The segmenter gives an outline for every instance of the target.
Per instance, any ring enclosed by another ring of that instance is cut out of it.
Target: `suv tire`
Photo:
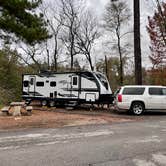
[[[143,103],[139,102],[134,102],[131,107],[131,112],[135,115],[139,115],[143,114],[144,110],[144,107]]]

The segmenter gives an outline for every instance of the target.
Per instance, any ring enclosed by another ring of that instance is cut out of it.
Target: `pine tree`
[[[0,29],[3,30],[3,34],[1,31],[1,38],[5,36],[13,36],[10,34],[15,34],[16,37],[27,43],[32,45],[45,39],[48,37],[48,33],[46,29],[45,24],[42,18],[42,14],[36,14],[35,9],[40,5],[41,1],[42,0],[30,0],[32,1],[26,0],[0,0]]]

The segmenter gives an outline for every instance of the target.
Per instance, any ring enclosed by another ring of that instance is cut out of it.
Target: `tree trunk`
[[[105,56],[105,71],[108,81],[109,79],[109,75],[108,66],[108,62],[106,54]]]
[[[58,50],[57,52],[58,48],[57,36],[55,34],[54,39],[55,43],[54,54],[54,71],[58,72],[57,71],[57,54]]]
[[[53,69],[56,73],[57,71],[57,52],[55,50],[54,55],[54,67]]]
[[[94,71],[94,66],[93,68],[91,57],[90,53],[88,53],[88,56],[87,54],[89,63],[91,70],[92,71]]]
[[[141,47],[140,30],[140,4],[139,0],[134,0],[134,49],[135,65],[135,84],[142,85],[142,66],[141,51]]]
[[[37,67],[39,71],[41,70],[41,66],[38,62],[34,57],[35,54],[33,52],[33,55],[30,55],[30,56]]]
[[[70,51],[71,61],[71,65],[70,70],[72,71],[73,70],[74,62],[73,54],[73,50],[72,46]]]
[[[49,50],[47,48],[47,69],[50,70],[50,59]]]
[[[120,84],[123,85],[123,61],[121,49],[121,44],[120,37],[119,30],[117,27],[116,33],[118,40],[118,49],[120,61]]]
[[[71,62],[71,66],[70,70],[73,71],[74,65],[74,54],[75,40],[75,36],[73,31],[73,27],[74,21],[71,22],[70,33],[70,42],[71,40],[70,50]]]

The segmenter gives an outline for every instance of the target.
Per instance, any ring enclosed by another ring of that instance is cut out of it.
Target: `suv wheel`
[[[144,105],[140,102],[134,102],[131,107],[131,112],[135,115],[141,115],[144,111]]]

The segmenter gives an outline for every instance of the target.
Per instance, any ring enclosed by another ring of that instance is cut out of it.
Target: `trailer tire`
[[[32,100],[26,100],[25,103],[26,105],[30,105]]]
[[[41,103],[42,106],[47,106],[48,103],[47,100],[42,100]]]
[[[49,104],[50,107],[54,107],[55,105],[55,101],[50,101]]]

